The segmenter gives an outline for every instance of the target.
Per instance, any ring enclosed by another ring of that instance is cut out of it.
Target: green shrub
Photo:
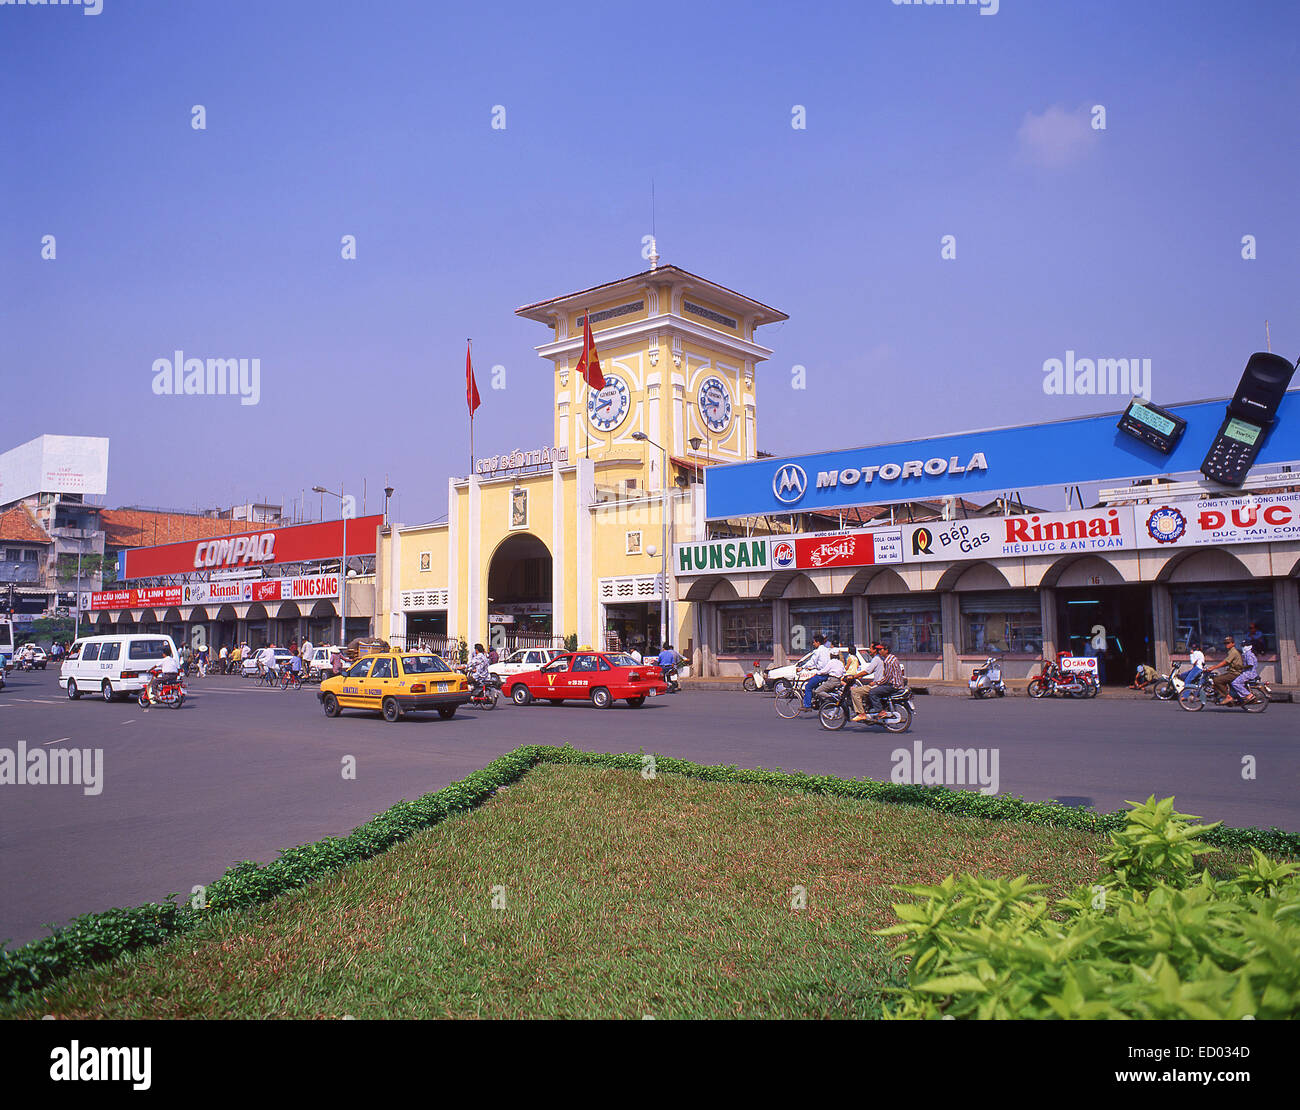
[[[1157,802],[1153,797],[1131,809],[1125,828],[1110,834],[1111,848],[1102,861],[1111,871],[1091,887],[1082,887],[1051,905],[1024,876],[1013,880],[951,875],[941,885],[898,888],[920,900],[894,906],[901,923],[876,932],[906,937],[895,953],[906,963],[907,985],[887,1016],[910,1018],[1295,1018],[1300,1010],[1300,881],[1295,864],[1274,862],[1251,846],[1252,861],[1224,882],[1194,871],[1196,856],[1212,850],[1201,839],[1219,826],[1195,826],[1173,809],[1173,798]]]

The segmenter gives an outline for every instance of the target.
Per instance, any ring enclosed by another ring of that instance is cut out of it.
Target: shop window
[[[1236,587],[1225,584],[1171,587],[1171,599],[1173,604],[1175,636],[1174,653],[1189,652],[1189,642],[1196,641],[1210,655],[1220,648],[1225,635],[1232,635],[1239,645],[1248,637],[1252,622],[1262,635],[1263,645],[1255,650],[1271,653],[1276,651],[1273,599],[1273,589],[1270,582]]]
[[[942,631],[941,616],[937,599],[927,600],[912,598],[873,598],[869,600],[870,635],[873,641],[885,641],[896,654],[939,655],[942,651]]]
[[[1037,594],[1032,592],[1013,592],[998,594],[961,594],[960,601],[962,653],[969,654],[1042,655],[1041,608]]]
[[[768,603],[753,605],[723,605],[719,607],[721,630],[720,655],[772,654],[774,647],[772,625],[772,605]]]
[[[812,647],[814,634],[820,633],[828,637],[830,642],[851,643],[853,639],[853,620],[851,606],[802,605],[792,602],[790,606],[790,646],[792,650],[803,651]]]

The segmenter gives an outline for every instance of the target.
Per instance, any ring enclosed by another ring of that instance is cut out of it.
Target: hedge
[[[543,762],[641,771],[644,753],[611,754],[580,751],[571,747],[524,745],[504,755],[467,777],[410,802],[402,801],[342,837],[332,837],[283,851],[276,860],[264,865],[248,861],[237,864],[206,888],[203,908],[176,904],[174,894],[165,902],[78,916],[52,934],[0,955],[0,997],[15,997],[59,978],[178,936],[218,913],[250,908],[370,858],[453,815],[469,811]],[[939,786],[920,786],[783,771],[706,765],[655,755],[655,771],[714,782],[761,785],[816,794],[920,807],[957,816],[1014,821],[1107,834],[1126,828],[1127,810],[1102,815],[1086,808],[1028,801],[1012,796],[991,796]],[[1254,848],[1276,854],[1300,855],[1300,834],[1276,829],[1218,827],[1203,836],[1204,842],[1227,848]]]

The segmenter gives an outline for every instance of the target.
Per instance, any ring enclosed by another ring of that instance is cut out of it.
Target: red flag
[[[601,370],[597,351],[593,340],[588,312],[584,316],[584,339],[582,353],[577,369],[578,373],[584,378],[591,389],[599,391],[605,387],[606,382]]]
[[[467,348],[466,373],[467,402],[471,418],[472,418],[476,409],[480,407],[481,401],[472,369],[472,347]]]

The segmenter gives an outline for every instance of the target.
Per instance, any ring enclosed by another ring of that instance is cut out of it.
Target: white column
[[[647,424],[646,433],[650,439],[658,443],[663,443],[662,432],[662,417],[663,401],[661,397],[660,376],[655,374],[648,377],[647,388]],[[660,473],[660,456],[650,444],[643,444],[647,454],[649,474],[648,487],[651,491],[661,489],[666,477]]]
[[[552,497],[551,501],[552,527],[551,531],[552,539],[552,636],[562,636],[566,634],[565,594],[567,547],[566,542],[563,487],[563,477],[559,461],[555,459],[552,463]]]
[[[576,471],[577,483],[576,508],[577,515],[576,532],[575,588],[577,609],[577,635],[579,643],[596,646],[593,640],[593,604],[594,584],[593,577],[594,515],[590,508],[594,501],[594,464],[588,459],[578,458]]]
[[[685,379],[678,375],[673,375],[672,391],[671,396],[673,412],[672,442],[668,445],[670,454],[681,457],[685,454],[684,426],[685,420]]]
[[[390,553],[388,572],[385,576],[386,597],[384,603],[389,614],[389,633],[393,636],[401,636],[405,647],[406,625],[405,611],[401,608],[400,573],[402,540],[398,526],[391,524],[389,537]]]
[[[469,479],[468,500],[467,572],[468,576],[466,638],[472,651],[474,642],[483,640],[486,631],[480,580],[480,516],[480,485],[477,475],[471,475]]]
[[[447,543],[448,586],[447,631],[449,637],[454,638],[462,634],[460,629],[461,609],[459,592],[458,525],[458,497],[454,479],[448,478],[448,520]]]

